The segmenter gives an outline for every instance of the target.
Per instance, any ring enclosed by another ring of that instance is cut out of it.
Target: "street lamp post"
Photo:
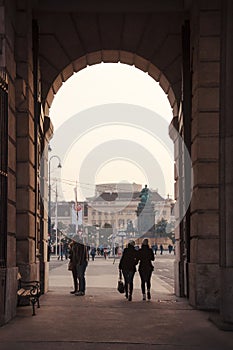
[[[63,167],[61,165],[61,161],[59,156],[55,155],[54,155],[50,157],[48,165],[48,178],[49,182],[48,186],[49,194],[48,213],[48,230],[50,237],[51,235],[51,217],[51,170],[50,172],[51,168],[50,166],[52,158],[56,158],[58,161],[59,162],[57,167],[59,168]],[[56,246],[56,256],[57,254],[57,244]]]

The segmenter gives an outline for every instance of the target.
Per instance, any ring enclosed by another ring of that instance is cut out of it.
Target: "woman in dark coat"
[[[136,271],[136,266],[138,262],[138,252],[134,249],[135,243],[136,242],[132,241],[128,244],[128,247],[124,249],[119,265],[119,270],[122,270],[125,282],[125,294],[126,298],[130,301],[132,300],[133,287],[133,283],[134,275]]]
[[[140,262],[139,265],[139,272],[141,280],[141,288],[143,296],[143,300],[146,300],[146,288],[145,288],[147,285],[147,299],[150,300],[151,298],[151,294],[150,290],[151,286],[151,280],[152,272],[154,268],[151,262],[155,260],[153,250],[149,247],[148,243],[148,239],[144,239],[142,243],[142,246],[138,253]]]

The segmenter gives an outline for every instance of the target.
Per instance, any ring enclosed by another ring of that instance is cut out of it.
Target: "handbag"
[[[69,261],[68,265],[68,269],[70,272],[73,268],[73,266],[72,261]]]
[[[122,280],[122,273],[120,269],[119,271],[119,276],[117,288],[118,292],[122,294],[122,292],[123,294],[125,290],[125,286]]]

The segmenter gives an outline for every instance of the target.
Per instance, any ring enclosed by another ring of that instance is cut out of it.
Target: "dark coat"
[[[136,272],[136,266],[138,262],[138,253],[135,249],[133,245],[128,245],[128,248],[125,248],[119,264],[119,269],[122,270],[128,271],[132,271]]]
[[[70,255],[69,257],[72,262],[72,263],[74,266],[78,265],[82,265],[84,261],[87,261],[88,259],[87,250],[86,246],[80,243],[74,242],[76,243],[72,243],[70,251]]]
[[[138,252],[138,257],[140,261],[139,266],[139,271],[152,271],[154,268],[152,264],[152,262],[155,259],[153,251],[148,245],[142,245],[142,247]]]

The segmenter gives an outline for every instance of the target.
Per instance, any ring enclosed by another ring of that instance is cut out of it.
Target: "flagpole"
[[[57,258],[58,248],[57,250],[58,246],[58,226],[57,228],[58,224],[58,220],[57,205],[57,196],[58,198],[57,191],[57,180],[56,183],[56,193],[55,197],[56,195],[55,206],[55,223],[56,233],[55,248],[55,254]]]
[[[77,201],[77,179],[76,182],[76,187],[74,188],[75,196],[75,234],[77,234],[78,225],[77,216],[77,212],[78,214],[77,209],[77,204],[78,206]]]

